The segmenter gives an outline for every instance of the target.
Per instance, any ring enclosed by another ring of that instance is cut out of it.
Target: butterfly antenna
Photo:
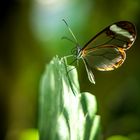
[[[74,34],[68,24],[65,20],[66,19],[62,19],[66,25],[69,31],[74,39],[76,44],[78,44],[78,42]]]

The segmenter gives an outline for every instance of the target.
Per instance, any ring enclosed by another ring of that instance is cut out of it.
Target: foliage
[[[40,112],[39,113],[39,126],[40,140],[44,140],[48,139],[53,140],[85,140],[99,140],[100,136],[99,133],[100,127],[99,122],[100,124],[100,118],[97,114],[96,116],[97,108],[95,96],[91,94],[86,92],[82,93],[80,93],[80,89],[76,70],[73,66],[67,66],[65,61],[63,61],[64,59],[59,60],[59,58],[55,57],[46,68],[46,70],[42,78],[41,83],[41,87],[40,91],[41,91],[39,103],[40,107],[39,108]]]

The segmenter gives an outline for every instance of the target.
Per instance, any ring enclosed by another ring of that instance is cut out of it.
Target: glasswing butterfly
[[[66,21],[63,19],[74,39],[76,44],[76,47],[74,51],[73,52],[76,59],[74,60],[77,60],[82,59],[85,65],[89,80],[90,80],[90,82],[95,84],[95,81],[93,71],[94,68],[100,71],[110,71],[115,69],[121,66],[125,60],[126,58],[126,50],[128,50],[133,44],[136,38],[136,29],[133,23],[132,23],[128,21],[120,21],[112,24],[108,26],[101,31],[93,37],[82,47],[79,45],[77,40],[72,31],[69,27]]]

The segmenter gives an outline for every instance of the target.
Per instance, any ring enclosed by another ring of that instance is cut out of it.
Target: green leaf
[[[39,108],[39,130],[40,140],[99,140],[100,135],[100,124],[99,126],[100,121],[100,117],[96,114],[97,108],[95,96],[91,94],[86,92],[82,93],[80,93],[80,88],[79,86],[77,72],[75,67],[66,65],[66,62],[64,58],[60,60],[58,57],[54,57],[53,59],[47,66],[41,81],[40,89]]]

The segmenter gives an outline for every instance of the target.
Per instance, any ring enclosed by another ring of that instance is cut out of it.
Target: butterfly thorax
[[[76,50],[77,48],[76,53],[76,58],[79,59],[80,59],[82,55],[82,51],[81,47],[77,46]]]

